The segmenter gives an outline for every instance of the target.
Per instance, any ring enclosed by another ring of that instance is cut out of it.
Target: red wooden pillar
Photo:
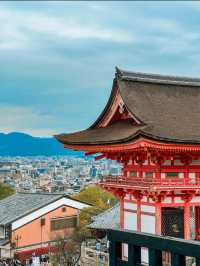
[[[124,229],[124,198],[122,195],[120,198],[120,228],[123,229]]]
[[[194,214],[195,220],[195,240],[199,240],[199,223],[200,225],[199,216],[199,206],[195,206],[195,216]]]
[[[155,220],[156,218],[155,224],[156,228],[155,229],[155,233],[159,235],[161,235],[161,217],[162,219],[161,214],[161,203],[159,200],[157,203],[156,201],[155,208]]]
[[[137,202],[137,231],[141,231],[141,199],[142,198],[138,197]]]
[[[143,166],[144,165],[140,164],[139,171],[139,178],[142,179],[143,177]]]
[[[190,205],[188,200],[185,200],[184,209],[184,238],[187,240],[191,239],[190,238]]]
[[[189,184],[189,170],[187,166],[184,173],[184,184],[187,185]]]
[[[157,166],[155,174],[155,178],[157,183],[160,184],[161,180],[161,167],[160,166],[161,165]]]

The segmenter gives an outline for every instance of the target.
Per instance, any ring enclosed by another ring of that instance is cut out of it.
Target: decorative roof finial
[[[115,77],[121,77],[122,75],[122,71],[116,66],[115,68],[116,72],[115,73]]]

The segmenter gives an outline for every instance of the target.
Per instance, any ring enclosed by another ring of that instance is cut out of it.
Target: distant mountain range
[[[22,133],[18,132],[11,132],[13,133],[3,134],[5,133],[0,133],[0,156],[47,156],[62,155],[77,156],[82,157],[84,153],[80,152],[77,152],[66,149],[64,149],[62,145],[55,139],[52,137],[50,138],[34,137],[27,134]]]

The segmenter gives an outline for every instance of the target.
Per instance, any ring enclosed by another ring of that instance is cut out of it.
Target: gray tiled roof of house
[[[9,239],[0,239],[0,246],[3,246],[9,243]]]
[[[88,228],[93,229],[107,230],[108,229],[119,229],[120,227],[120,208],[119,204],[116,204],[115,206],[98,215],[94,217],[93,216],[93,221],[88,227]]]
[[[0,200],[0,225],[5,225],[10,223],[34,211],[64,196],[63,194],[33,193],[17,193],[13,195],[2,200]]]

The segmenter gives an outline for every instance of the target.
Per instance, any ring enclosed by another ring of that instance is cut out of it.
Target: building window
[[[199,165],[200,164],[200,160],[196,159],[193,159],[192,161],[192,165]]]
[[[45,218],[41,218],[41,226],[44,226],[45,224]]]
[[[12,233],[11,226],[12,225],[9,225],[5,227],[5,236],[6,238],[10,238],[11,236],[11,231]]]
[[[5,236],[5,231],[4,226],[0,226],[0,238],[4,238]]]
[[[167,172],[166,175],[166,177],[179,177],[179,173],[175,172]]]
[[[71,217],[65,217],[59,218],[55,218],[51,220],[51,231],[60,230],[64,229],[75,228],[77,225],[77,216],[73,216]]]
[[[153,178],[153,172],[146,172],[145,175],[145,177],[149,177]]]
[[[136,177],[137,176],[137,172],[135,171],[130,171],[129,173],[130,177]]]
[[[63,207],[62,210],[62,212],[66,212],[66,207]]]
[[[182,164],[180,160],[176,159],[175,161],[174,159],[174,165],[182,165]]]

